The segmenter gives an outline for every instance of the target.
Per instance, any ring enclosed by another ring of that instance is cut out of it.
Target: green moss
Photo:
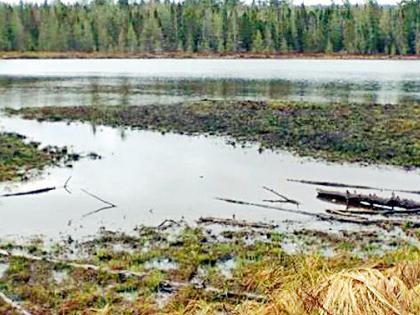
[[[28,178],[28,171],[33,170],[39,170],[50,165],[55,165],[64,160],[70,160],[78,157],[75,155],[67,155],[67,148],[48,147],[40,148],[38,143],[25,141],[25,137],[21,135],[12,133],[0,133],[0,181],[4,181],[22,179]]]

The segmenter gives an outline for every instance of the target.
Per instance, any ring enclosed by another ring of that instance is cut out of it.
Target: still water
[[[407,171],[394,167],[328,163],[299,157],[284,151],[258,153],[258,146],[250,145],[245,148],[228,146],[225,138],[168,134],[162,135],[156,132],[113,128],[77,123],[72,124],[40,122],[5,117],[0,114],[0,126],[1,130],[18,132],[46,145],[70,146],[75,152],[86,153],[94,151],[102,156],[101,160],[84,159],[75,163],[73,168],[50,168],[41,175],[26,183],[0,183],[0,193],[22,191],[52,186],[61,187],[70,175],[69,193],[61,188],[46,194],[20,197],[0,198],[0,237],[29,236],[39,234],[53,238],[70,235],[78,237],[94,234],[102,226],[115,230],[130,230],[138,224],[158,224],[165,219],[185,219],[191,222],[202,216],[233,217],[250,220],[279,223],[281,227],[330,229],[353,228],[348,225],[333,225],[308,217],[272,210],[224,203],[214,198],[223,197],[255,202],[274,198],[261,186],[268,186],[302,203],[299,209],[321,212],[332,206],[316,199],[316,187],[289,182],[287,178],[342,182],[395,189],[418,190],[420,182],[420,170]],[[367,97],[383,103],[420,100],[420,63],[411,61],[221,60],[17,60],[13,61],[0,61],[1,88],[0,107],[13,106],[63,105],[120,104],[132,105],[154,103],[171,103],[186,99],[205,98],[281,98],[312,100],[343,100],[362,101]],[[87,216],[86,214],[104,206],[100,201],[84,193],[82,188],[118,206]],[[415,199],[418,195],[401,195]]]
[[[0,60],[0,106],[20,107],[27,106],[98,105],[125,105],[164,104],[204,98],[231,99],[278,99],[299,100],[315,102],[363,102],[392,103],[420,101],[420,61],[404,60],[219,60],[196,60],[151,59],[147,60]]]

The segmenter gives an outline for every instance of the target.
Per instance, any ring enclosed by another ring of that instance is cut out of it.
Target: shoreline
[[[249,52],[227,53],[207,53],[169,52],[147,53],[107,52],[43,52],[19,52],[13,51],[11,52],[0,52],[0,60],[21,59],[280,59],[303,59],[326,60],[420,60],[420,55],[396,55],[394,56],[382,54],[344,54],[336,53],[332,54],[318,53],[255,53]]]
[[[384,164],[403,167],[408,170],[419,168],[419,162],[415,154],[416,148],[417,105],[408,107],[401,105],[386,106],[375,104],[367,104],[363,106],[352,104],[321,105],[302,102],[276,101],[263,102],[253,101],[228,101],[202,100],[193,102],[178,103],[173,105],[124,106],[96,107],[77,106],[28,108],[16,110],[6,109],[7,115],[19,115],[25,119],[34,119],[40,121],[86,121],[101,125],[130,127],[137,129],[158,131],[163,133],[172,132],[190,135],[205,134],[231,137],[232,145],[250,142],[258,143],[261,151],[267,149],[284,149],[302,156],[322,159],[332,162],[350,162],[373,164]],[[376,128],[371,128],[372,123]]]

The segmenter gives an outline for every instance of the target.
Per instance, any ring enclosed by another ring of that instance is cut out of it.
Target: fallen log
[[[26,254],[17,254],[11,253],[5,250],[0,250],[0,256],[15,258],[20,258],[28,260],[37,261],[43,261],[48,262],[53,264],[66,266],[78,269],[89,270],[100,272],[104,272],[121,276],[130,277],[136,277],[142,279],[147,275],[147,273],[135,272],[127,270],[116,270],[108,268],[101,267],[96,265],[88,264],[83,264],[70,261],[63,260],[32,255]]]
[[[381,227],[394,226],[408,226],[414,228],[420,227],[420,221],[414,221],[395,219],[369,219],[364,217],[351,215],[347,215],[338,210],[327,209],[326,211],[330,216],[329,220],[334,220],[339,222],[354,223],[362,225],[376,225]]]
[[[238,220],[226,218],[226,219],[222,218],[208,217],[201,217],[197,220],[197,224],[212,224],[225,225],[241,227],[249,227],[254,228],[269,229],[273,229],[277,227],[279,226],[275,224],[271,224],[260,222],[248,222],[244,220]]]
[[[418,214],[420,214],[420,208],[415,208],[417,209],[399,210],[387,210],[383,211],[367,210],[352,210],[348,209],[342,210],[338,210],[344,213],[352,214],[373,215],[381,215],[386,216],[397,215]]]
[[[283,208],[274,206],[270,206],[265,204],[253,203],[248,202],[239,200],[224,198],[215,198],[218,200],[241,205],[252,206],[280,211],[297,214],[305,215],[314,217],[320,220],[332,222],[333,221],[347,223],[351,223],[363,225],[377,225],[382,227],[387,225],[398,226],[404,226],[408,225],[415,228],[420,227],[420,221],[398,220],[371,220],[361,217],[357,217],[341,216],[332,212],[328,214],[328,212],[332,210],[328,210],[327,209],[327,214],[321,213],[314,213],[309,211]]]
[[[22,192],[12,193],[8,193],[0,195],[0,197],[13,197],[17,196],[34,195],[46,193],[57,189],[57,187],[53,186],[55,187],[48,187],[32,190]],[[71,178],[71,175],[65,182],[62,188],[66,190],[69,194],[71,194],[70,190],[68,188],[68,184]]]
[[[19,313],[19,314],[24,315],[32,315],[32,314],[23,308],[18,302],[14,301],[10,298],[5,295],[4,293],[0,292],[0,300],[1,300]]]
[[[332,182],[322,181],[301,180],[293,179],[287,179],[287,181],[311,185],[322,186],[334,187],[341,188],[365,189],[367,189],[381,191],[388,191],[393,192],[393,191],[397,192],[413,194],[420,194],[420,191],[409,190],[397,189],[384,188],[368,186],[364,185],[353,185],[349,184]]]
[[[366,194],[350,193],[349,191],[343,192],[327,190],[318,189],[318,193],[317,197],[322,200],[330,202],[344,204],[348,206],[367,207],[371,209],[386,210],[393,209],[396,207],[406,209],[415,209],[420,208],[420,203],[413,200],[407,199],[403,199],[398,196],[393,196],[389,198],[380,197],[375,194],[371,194],[367,195]]]
[[[50,191],[58,189],[55,187],[47,187],[45,188],[38,189],[27,191],[15,193],[7,193],[0,196],[3,197],[11,197],[16,196],[33,195],[40,194],[49,192]]]

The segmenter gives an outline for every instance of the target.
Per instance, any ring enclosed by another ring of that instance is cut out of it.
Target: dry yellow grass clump
[[[203,301],[193,301],[184,309],[183,314],[198,314],[202,315],[213,314],[228,314],[249,315],[259,314],[264,315],[291,314],[295,315],[308,314],[337,315],[415,315],[420,314],[420,261],[415,262],[405,262],[384,270],[374,267],[357,268],[345,270],[326,276],[321,277],[309,287],[305,287],[305,281],[301,281],[301,287],[296,287],[297,283],[291,284],[286,284],[281,288],[272,291],[267,302],[247,301],[241,304],[234,306],[221,303],[210,303]],[[314,279],[308,277],[306,281],[311,283]]]

